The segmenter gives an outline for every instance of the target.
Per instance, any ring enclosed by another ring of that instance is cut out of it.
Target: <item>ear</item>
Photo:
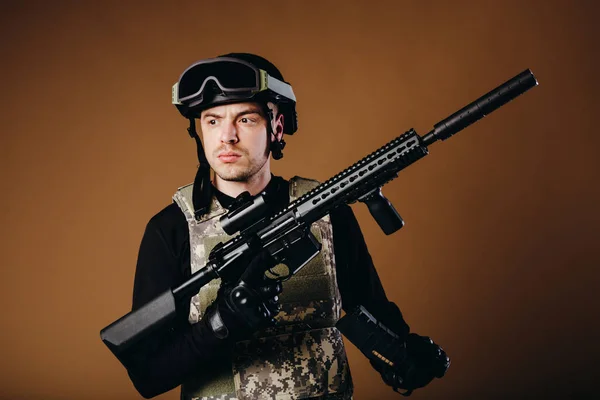
[[[272,124],[273,132],[272,136],[271,137],[271,141],[281,141],[281,140],[283,136],[284,118],[284,114],[278,114]]]

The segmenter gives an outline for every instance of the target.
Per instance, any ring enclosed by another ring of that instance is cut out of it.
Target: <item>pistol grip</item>
[[[404,226],[404,222],[403,220],[394,207],[382,193],[381,188],[377,188],[360,199],[360,201],[366,204],[372,216],[386,235],[389,235],[395,232]]]

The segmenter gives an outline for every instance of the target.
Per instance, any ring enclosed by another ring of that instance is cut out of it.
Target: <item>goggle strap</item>
[[[179,81],[172,86],[172,104],[176,105],[180,105],[182,104],[179,100],[179,96],[178,92],[179,88]]]
[[[266,73],[267,83],[267,88],[279,95],[285,97],[285,98],[296,102],[296,98],[293,91],[291,85],[271,76]]]

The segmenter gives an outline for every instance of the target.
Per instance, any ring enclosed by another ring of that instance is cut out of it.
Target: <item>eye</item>
[[[216,125],[217,121],[214,119],[212,119],[208,121],[209,125]]]
[[[246,117],[242,117],[240,121],[243,123],[247,123],[250,122],[248,118]]]

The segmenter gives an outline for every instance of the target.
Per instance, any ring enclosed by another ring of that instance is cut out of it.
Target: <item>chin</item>
[[[220,171],[216,171],[216,173],[222,180],[227,181],[240,182],[247,181],[250,176],[249,171],[245,169],[235,168],[229,169],[223,169]]]

